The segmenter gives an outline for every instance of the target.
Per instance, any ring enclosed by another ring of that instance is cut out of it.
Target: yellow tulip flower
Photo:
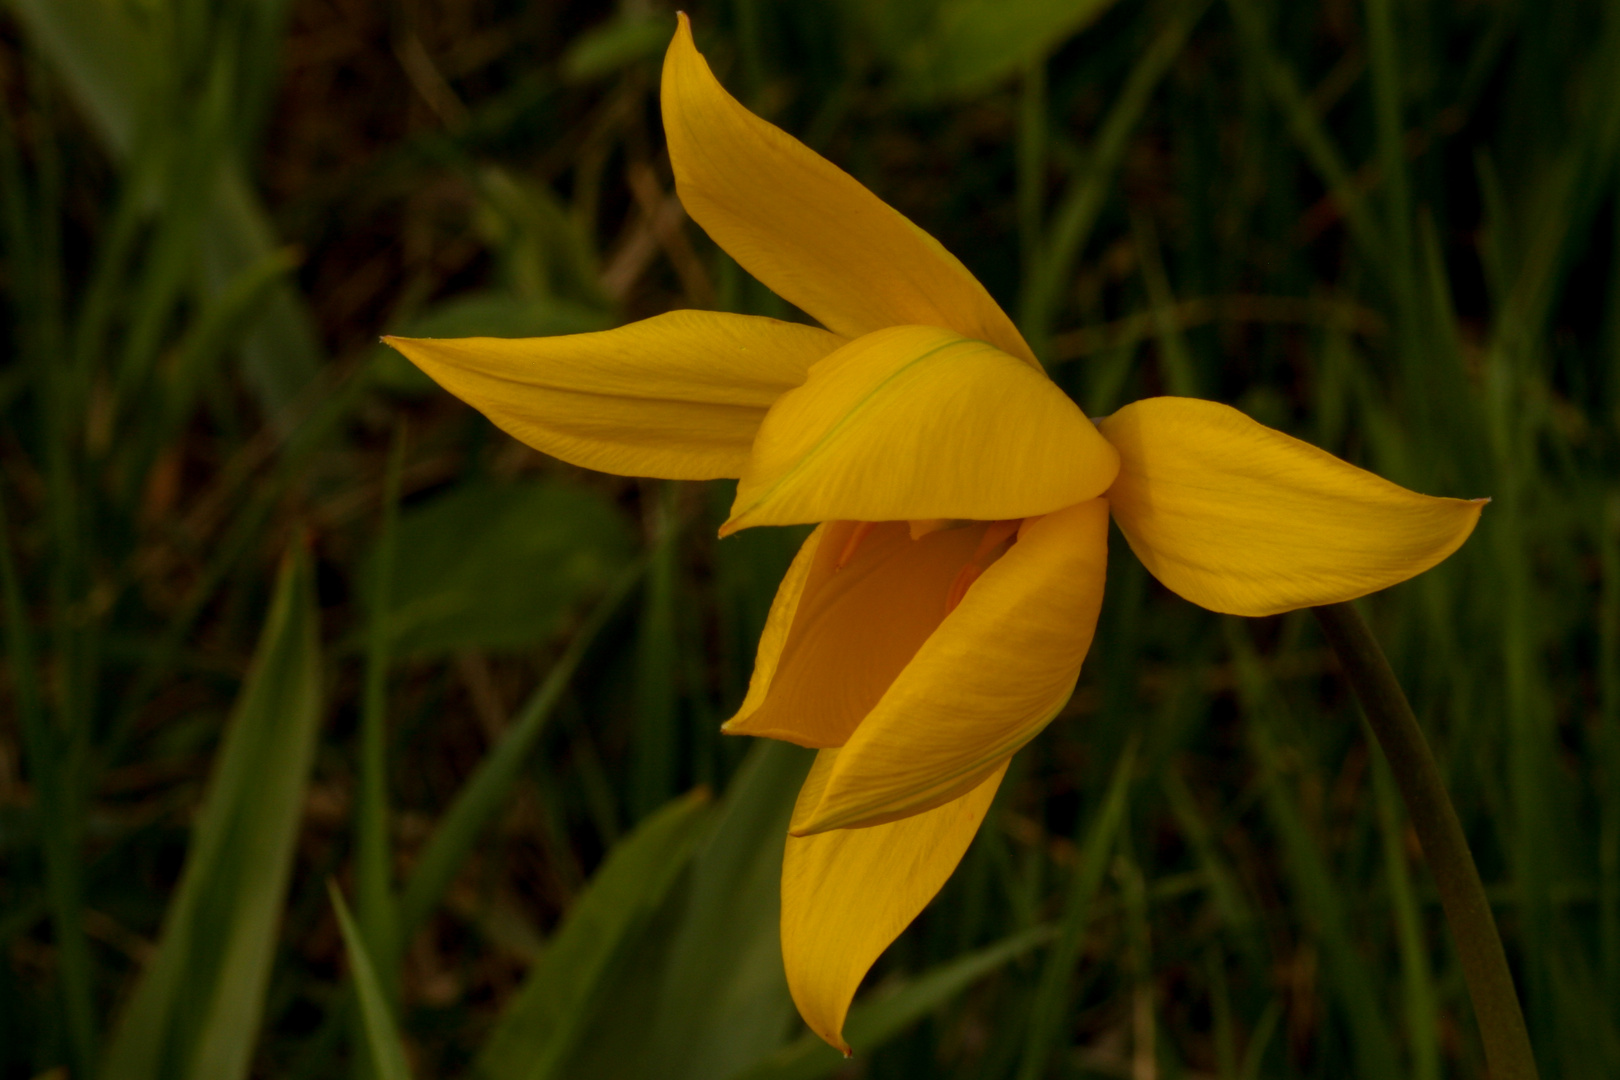
[[[783,863],[781,933],[788,983],[803,1018],[823,1039],[848,1052],[840,1030],[853,993],[878,956],[942,887],[979,827],[1011,757],[1067,703],[1092,638],[1102,598],[1109,512],[1146,568],[1177,594],[1214,611],[1256,616],[1355,598],[1411,577],[1447,557],[1473,530],[1482,502],[1420,496],[1214,402],[1164,397],[1139,401],[1094,424],[1049,379],[1009,318],[955,256],[844,172],[734,100],[714,78],[682,15],[662,71],[662,113],[679,197],[692,218],[743,267],[822,326],[697,310],[676,311],[607,332],[537,339],[387,340],[445,387],[528,445],[577,465],[619,474],[682,479],[739,478],[735,503],[721,535],[749,526],[817,523],[778,589],[745,700],[723,730],[787,740],[820,751],[796,803]]]

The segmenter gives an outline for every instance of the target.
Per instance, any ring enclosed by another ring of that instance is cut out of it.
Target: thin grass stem
[[[376,974],[384,996],[390,996],[393,984],[392,945],[396,935],[397,907],[392,884],[388,805],[387,680],[390,658],[390,585],[394,572],[399,493],[406,437],[403,422],[395,430],[388,459],[382,495],[382,513],[369,614],[362,708],[357,825],[357,890],[359,925],[368,952],[376,961]]]
[[[1536,1080],[1538,1074],[1523,1014],[1490,906],[1463,830],[1427,741],[1383,651],[1355,607],[1347,602],[1312,609],[1337,656],[1387,759],[1434,877],[1459,955],[1485,1049],[1489,1073],[1496,1080]]]

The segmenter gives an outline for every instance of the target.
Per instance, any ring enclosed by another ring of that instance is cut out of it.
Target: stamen
[[[875,526],[875,522],[861,521],[856,523],[844,547],[835,564],[835,572],[844,568],[853,558],[862,542]]]
[[[1019,530],[1022,519],[993,521],[989,524],[971,560],[976,563],[983,563],[986,557],[1007,541]]]
[[[950,614],[959,604],[970,587],[982,573],[982,568],[971,562],[962,567],[949,589],[946,602],[946,615]]]

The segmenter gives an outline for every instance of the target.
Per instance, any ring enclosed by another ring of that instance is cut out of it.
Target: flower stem
[[[1523,1015],[1492,912],[1471,853],[1430,748],[1382,650],[1356,608],[1347,602],[1312,609],[1339,660],[1389,763],[1436,882],[1443,908],[1454,938],[1482,1038],[1491,1080],[1536,1080],[1538,1074]]]

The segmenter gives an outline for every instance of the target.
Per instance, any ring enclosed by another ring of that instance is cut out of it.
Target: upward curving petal
[[[848,1054],[841,1030],[852,997],[871,965],[937,893],[960,861],[987,812],[1007,767],[1004,760],[978,785],[959,798],[933,809],[889,824],[789,838],[784,852],[781,917],[782,950],[790,991],[806,1023],[829,1044]],[[826,768],[822,761],[838,752],[824,750],[811,774]]]
[[[841,170],[781,130],[749,112],[722,88],[693,43],[687,16],[683,14],[664,61],[661,93],[664,124],[679,197],[689,214],[726,251],[759,280],[835,332],[850,337],[897,324],[935,324],[990,343],[1038,368],[1031,350],[1006,315],[967,269],[936,241]]]
[[[1473,530],[1485,501],[1423,496],[1347,463],[1318,448],[1259,424],[1226,405],[1194,399],[1162,397],[1132,403],[1102,422],[1100,428],[1121,454],[1121,470],[1107,496],[1123,533],[1142,562],[1163,584],[1190,601],[1223,613],[1258,616],[1352,599],[1403,581],[1437,564],[1458,548]]]
[[[738,477],[746,464],[753,439],[768,407],[783,393],[802,382],[812,364],[841,345],[843,340],[821,329],[766,318],[683,309],[603,332],[536,338],[384,339],[439,383],[527,445],[574,464],[610,473],[680,479]]]
[[[962,795],[1041,730],[1068,701],[1092,639],[1102,600],[1106,562],[1108,508],[1106,500],[1096,499],[1026,522],[1016,543],[982,573],[856,729],[815,784],[807,782],[789,829],[794,836],[868,826],[922,812]]]
[[[752,525],[805,523],[826,520],[1014,519],[1042,514],[1098,496],[1111,483],[1118,466],[1115,451],[1074,404],[1045,375],[988,344],[937,327],[903,326],[876,331],[848,344],[815,365],[804,384],[779,398],[762,424],[722,535]]]

